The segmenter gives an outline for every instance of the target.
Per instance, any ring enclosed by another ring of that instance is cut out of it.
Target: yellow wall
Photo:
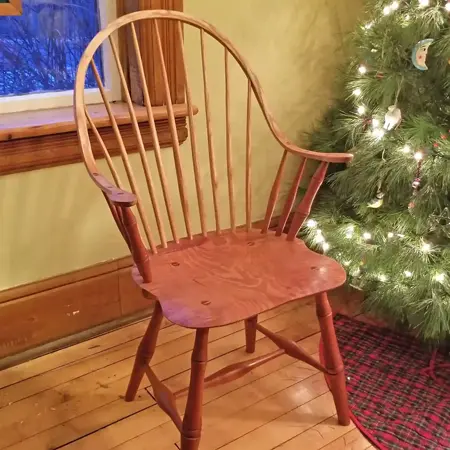
[[[307,131],[329,105],[333,95],[331,87],[338,67],[342,60],[342,33],[353,28],[362,0],[287,0],[276,2],[272,0],[229,0],[225,2],[209,0],[185,0],[185,9],[187,13],[209,21],[230,38],[244,56],[258,76],[264,89],[270,106],[281,127],[293,141],[302,131]],[[7,176],[0,178],[0,290],[68,272],[97,263],[126,255],[127,251],[100,194],[89,179],[82,164],[72,165]],[[268,193],[281,153],[279,146],[273,141],[260,115],[256,114],[253,131],[254,153],[254,219],[262,218]],[[220,202],[224,226],[228,222],[224,156],[223,53],[212,43],[207,45],[216,148],[221,185]],[[233,119],[233,145],[237,161],[244,150],[245,81],[237,69],[232,70]],[[199,106],[200,112],[196,119],[199,129],[204,123],[198,49],[194,36],[186,34],[186,42],[195,103]],[[208,164],[206,157],[206,142],[203,134],[199,139],[202,156],[202,179],[206,188],[209,179]],[[244,198],[243,164],[237,166],[236,197]],[[164,149],[164,156],[173,190],[175,194],[171,150]],[[190,148],[185,143],[181,150],[184,163],[190,168]],[[192,177],[187,176],[188,189],[194,201],[194,187]],[[179,203],[175,203],[180,231],[181,217]],[[208,209],[211,213],[211,194],[207,191]],[[213,227],[213,216],[209,213],[208,224]],[[242,207],[238,211],[241,220],[244,212]],[[198,219],[193,223],[198,230]],[[292,162],[290,172],[296,167]],[[283,187],[284,194],[287,188],[286,182]]]

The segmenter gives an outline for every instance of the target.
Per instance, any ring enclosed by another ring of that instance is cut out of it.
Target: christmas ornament
[[[370,201],[367,205],[369,208],[376,209],[380,208],[383,204],[384,200],[384,193],[380,191],[378,191],[375,198]]]
[[[385,116],[385,118],[384,129],[388,130],[392,130],[400,124],[402,118],[402,114],[400,109],[395,105],[393,105],[388,107],[388,111]]]
[[[426,59],[428,51],[429,46],[434,42],[434,39],[425,39],[418,42],[413,49],[412,53],[412,57],[411,57],[413,65],[418,69],[423,71],[428,70],[426,63]]]

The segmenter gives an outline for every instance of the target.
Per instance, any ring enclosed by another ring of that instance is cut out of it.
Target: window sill
[[[81,151],[79,147],[75,121],[72,107],[33,111],[0,115],[0,175],[15,173],[74,163],[82,161]],[[119,148],[110,124],[104,105],[89,105],[88,109],[100,133],[112,156],[119,155]],[[125,103],[119,102],[112,105],[113,110],[129,154],[137,151],[137,145],[127,107]],[[169,147],[172,141],[166,109],[163,105],[153,108],[157,130],[161,147]],[[173,105],[176,122],[179,142],[184,142],[187,137],[186,117],[188,113],[186,104]],[[136,117],[141,124],[141,131],[145,145],[149,149],[153,148],[150,128],[147,122],[146,107],[135,105]],[[102,157],[101,151],[95,139],[91,139],[93,150],[97,157]]]

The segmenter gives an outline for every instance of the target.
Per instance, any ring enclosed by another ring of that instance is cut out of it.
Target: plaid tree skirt
[[[336,331],[346,369],[350,405],[355,423],[360,429],[378,448],[392,450],[402,449],[427,450],[438,450],[450,449],[450,363],[449,348],[438,351],[431,350],[413,338],[338,315],[335,319]]]

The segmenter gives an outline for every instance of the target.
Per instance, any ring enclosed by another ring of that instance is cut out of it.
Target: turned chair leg
[[[139,388],[142,379],[154,353],[157,341],[158,334],[160,329],[163,317],[161,306],[159,302],[157,302],[151,319],[148,327],[139,345],[132,373],[130,379],[125,397],[125,401],[133,401]]]
[[[329,375],[330,385],[336,408],[340,425],[349,425],[350,419],[345,377],[343,361],[339,349],[333,321],[332,311],[326,293],[320,293],[316,298],[317,315],[319,320],[321,331],[323,346],[325,366],[334,375]]]
[[[181,440],[181,450],[196,450],[199,448],[202,425],[202,411],[204,384],[204,378],[207,360],[208,335],[209,329],[197,329],[196,334],[194,347],[191,362],[191,376],[186,409],[182,425]]]
[[[255,351],[256,339],[256,334],[257,316],[255,316],[245,320],[245,324],[246,344],[246,352],[249,353],[254,353]]]

